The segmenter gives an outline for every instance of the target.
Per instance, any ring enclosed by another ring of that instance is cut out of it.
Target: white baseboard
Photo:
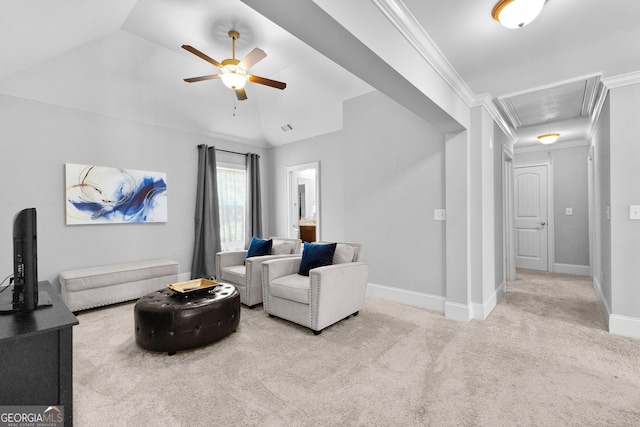
[[[576,275],[585,276],[591,276],[591,270],[590,266],[565,264],[555,263],[554,266],[554,272],[557,273]]]
[[[446,299],[444,297],[413,291],[381,285],[368,283],[367,287],[366,296],[370,297],[383,299],[400,303],[426,309],[443,313],[445,312],[445,303]]]
[[[446,301],[445,297],[422,293],[388,286],[369,283],[367,287],[367,296],[396,302],[443,313],[446,318],[459,321],[468,322],[473,319],[485,320],[505,293],[506,284],[504,281],[496,290],[494,294],[487,299],[483,304],[474,303],[469,305]]]
[[[445,304],[445,318],[465,322],[469,322],[472,318],[472,312],[473,308],[469,305],[447,301]]]
[[[619,315],[609,315],[609,332],[613,334],[625,336],[633,338],[640,339],[640,318],[630,317]]]
[[[601,284],[596,276],[594,279],[594,288],[602,310],[603,310],[604,316],[609,332],[613,334],[640,339],[640,318],[631,317],[614,314],[611,314],[611,311],[602,291]]]
[[[505,292],[507,282],[503,281],[493,294],[482,304],[478,303],[472,303],[472,318],[478,320],[485,320],[496,306],[498,302],[503,296]]]

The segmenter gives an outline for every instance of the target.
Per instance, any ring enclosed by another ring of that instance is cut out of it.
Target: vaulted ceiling
[[[594,95],[602,81],[640,80],[640,3],[636,0],[549,0],[537,20],[518,30],[507,30],[490,17],[495,0],[463,0],[436,2],[417,0],[296,0],[296,10],[284,0],[261,1],[253,0],[107,0],[88,2],[81,0],[9,0],[0,3],[0,93],[136,121],[235,140],[259,146],[279,145],[338,130],[342,125],[342,102],[378,88],[418,114],[441,118],[445,130],[455,125],[429,99],[420,99],[420,85],[408,81],[388,65],[393,49],[426,49],[444,59],[446,79],[464,87],[468,98],[489,94],[523,145],[534,140],[536,134],[552,126],[567,140],[585,139]],[[284,91],[249,83],[246,101],[237,101],[234,93],[216,80],[187,84],[181,79],[216,72],[211,65],[179,47],[188,43],[219,61],[231,56],[230,28],[241,33],[236,48],[238,58],[258,46],[269,55],[251,69],[251,73],[288,83]],[[348,30],[323,34],[329,18]],[[395,34],[386,24],[394,16]],[[419,34],[418,41],[407,38],[407,34]],[[281,127],[288,124],[294,129],[284,133]]]

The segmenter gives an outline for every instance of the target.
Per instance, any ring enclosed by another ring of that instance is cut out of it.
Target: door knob
[[[536,223],[541,226],[547,225],[545,224],[547,223],[543,221],[541,222]]]

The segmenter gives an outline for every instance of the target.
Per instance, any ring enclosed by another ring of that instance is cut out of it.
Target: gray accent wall
[[[636,84],[610,89],[610,191],[611,245],[611,309],[613,315],[618,316],[615,320],[629,323],[626,318],[639,319],[635,325],[635,336],[640,336],[640,220],[629,219],[629,205],[640,205],[640,181],[638,177],[640,162],[640,122],[638,116],[640,109],[640,84]]]
[[[445,221],[434,221],[434,209],[444,209],[444,135],[431,125],[379,92],[373,92],[347,101],[344,106],[344,125],[341,131],[269,150],[270,185],[273,190],[271,227],[277,235],[286,233],[286,167],[316,161],[320,162],[320,188],[322,241],[349,241],[362,243],[366,260],[371,268],[368,282],[441,297],[445,295]]]

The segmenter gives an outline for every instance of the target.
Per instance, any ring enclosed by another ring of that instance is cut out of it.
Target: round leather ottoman
[[[134,308],[135,336],[137,344],[144,349],[160,352],[166,352],[171,356],[178,351],[202,346],[218,340],[236,331],[240,318],[240,294],[232,284],[221,284],[210,290],[191,293],[181,294],[168,289],[162,289],[143,296],[136,303]]]

